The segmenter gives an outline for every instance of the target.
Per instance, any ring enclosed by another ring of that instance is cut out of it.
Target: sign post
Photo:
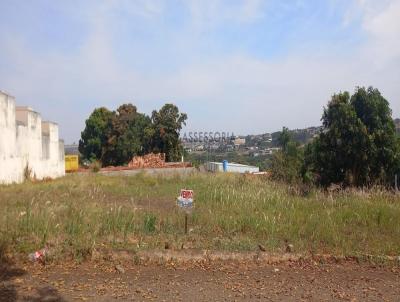
[[[189,213],[185,212],[185,234],[189,233],[188,232],[188,214]]]
[[[177,199],[177,203],[178,207],[179,207],[185,211],[185,234],[189,233],[188,232],[188,214],[192,211],[194,204],[193,199],[194,195],[193,190],[181,189],[180,195]]]

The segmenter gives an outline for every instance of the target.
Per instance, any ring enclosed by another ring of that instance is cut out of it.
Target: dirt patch
[[[143,264],[155,264],[172,262],[184,265],[196,263],[207,263],[209,264],[217,262],[245,263],[262,264],[276,264],[290,262],[308,262],[324,264],[336,264],[353,262],[358,263],[373,263],[378,265],[393,266],[400,266],[400,257],[388,256],[383,256],[361,255],[357,257],[347,256],[339,256],[328,254],[312,254],[308,253],[304,254],[294,253],[270,253],[261,251],[235,252],[196,249],[191,247],[190,241],[177,246],[168,245],[164,250],[144,250],[135,252],[124,250],[107,250],[97,251],[99,259],[105,259],[117,261],[126,261],[135,258]]]
[[[116,299],[122,301],[290,301],[396,301],[400,295],[399,283],[400,275],[398,267],[381,267],[347,261],[340,264],[331,263],[323,264],[311,261],[288,261],[277,264],[243,263],[235,261],[219,261],[208,263],[177,264],[172,261],[161,265],[151,264],[137,265],[131,260],[117,262],[111,260],[98,262],[88,262],[81,264],[70,263],[43,266],[29,263],[21,263],[18,268],[23,274],[13,274],[1,281],[0,301],[108,301]]]

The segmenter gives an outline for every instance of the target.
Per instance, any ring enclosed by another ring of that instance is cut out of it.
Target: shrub
[[[155,232],[156,228],[156,217],[154,214],[150,213],[146,213],[144,217],[144,228],[145,232],[150,233],[151,233]]]
[[[92,172],[96,173],[100,171],[101,167],[101,163],[98,161],[93,161],[90,165],[89,167]]]

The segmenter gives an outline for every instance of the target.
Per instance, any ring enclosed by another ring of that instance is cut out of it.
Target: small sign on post
[[[193,195],[194,197],[193,190],[191,190],[181,189],[180,195],[177,200],[177,205],[182,208],[187,209],[191,209],[193,206]]]
[[[191,211],[193,209],[194,203],[193,198],[194,200],[194,195],[193,190],[181,189],[180,195],[177,199],[177,205],[181,208],[185,210],[185,234],[189,233],[188,232],[188,215]]]

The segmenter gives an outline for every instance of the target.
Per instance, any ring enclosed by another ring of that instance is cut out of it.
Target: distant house
[[[238,147],[246,144],[246,140],[247,139],[238,137],[236,138],[235,138],[233,142],[236,148],[237,147]]]
[[[250,156],[255,157],[259,157],[260,155],[260,153],[258,152],[253,152],[249,154]]]
[[[273,153],[278,151],[282,148],[276,147],[272,147],[274,148],[268,148],[265,150],[265,154],[273,154]]]

